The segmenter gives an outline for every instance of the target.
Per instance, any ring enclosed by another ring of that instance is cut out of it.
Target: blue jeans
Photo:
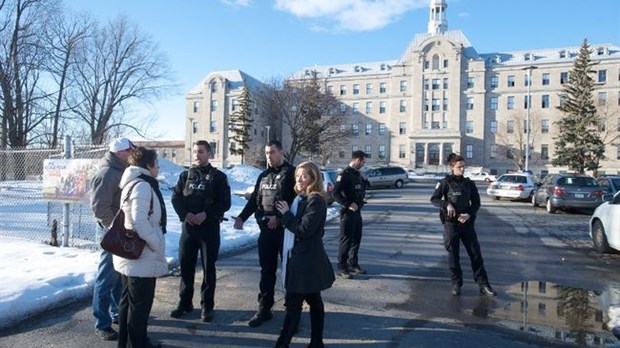
[[[93,299],[93,314],[95,318],[95,329],[103,330],[101,329],[111,328],[113,319],[118,317],[118,308],[121,292],[121,284],[119,275],[114,269],[112,258],[112,254],[102,250],[97,274],[94,286]],[[98,244],[103,236],[104,230],[99,225],[97,229],[96,240]]]

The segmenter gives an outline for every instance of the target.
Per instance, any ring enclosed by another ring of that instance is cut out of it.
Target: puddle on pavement
[[[473,310],[473,314],[478,317],[499,320],[498,324],[508,328],[521,331],[553,340],[591,347],[603,347],[610,344],[618,344],[618,339],[610,331],[607,326],[610,319],[607,312],[609,305],[620,305],[620,289],[613,289],[603,292],[570,287],[541,281],[528,281],[515,284],[507,288],[506,294],[515,300],[510,302],[492,301],[480,301]]]

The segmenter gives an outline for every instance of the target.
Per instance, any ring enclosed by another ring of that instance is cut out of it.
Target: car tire
[[[395,187],[397,188],[401,188],[405,185],[404,184],[403,180],[400,180],[400,179],[395,182]]]
[[[497,196],[493,196],[494,200],[500,200],[501,197]]]
[[[557,209],[557,208],[553,206],[550,199],[547,199],[546,204],[546,211],[550,214],[555,214]]]
[[[539,205],[537,201],[536,200],[536,196],[537,195],[533,194],[531,196],[531,203],[533,207],[538,207]]]
[[[490,179],[488,178],[486,178],[484,179],[485,183],[489,183],[490,181]]]
[[[607,253],[611,251],[607,239],[603,225],[600,220],[596,220],[592,227],[592,239],[594,248],[597,252],[602,253]]]

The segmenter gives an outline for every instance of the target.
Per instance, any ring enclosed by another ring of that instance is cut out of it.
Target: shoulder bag
[[[106,251],[126,259],[134,260],[139,258],[146,243],[134,230],[125,228],[125,215],[122,209],[122,204],[128,200],[136,182],[129,190],[119,209],[115,216],[113,222],[104,235],[100,244],[101,247]],[[151,197],[149,216],[152,214],[153,201]]]

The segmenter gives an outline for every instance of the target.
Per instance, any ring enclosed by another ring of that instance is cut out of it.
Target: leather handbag
[[[139,258],[146,243],[134,230],[125,228],[125,215],[123,210],[120,207],[111,225],[104,235],[100,244],[103,249],[112,254],[127,259],[134,260]],[[126,197],[123,201],[123,203],[128,199],[133,188],[138,183],[136,183],[129,190]],[[153,202],[151,198],[151,207],[149,213],[151,215]]]

